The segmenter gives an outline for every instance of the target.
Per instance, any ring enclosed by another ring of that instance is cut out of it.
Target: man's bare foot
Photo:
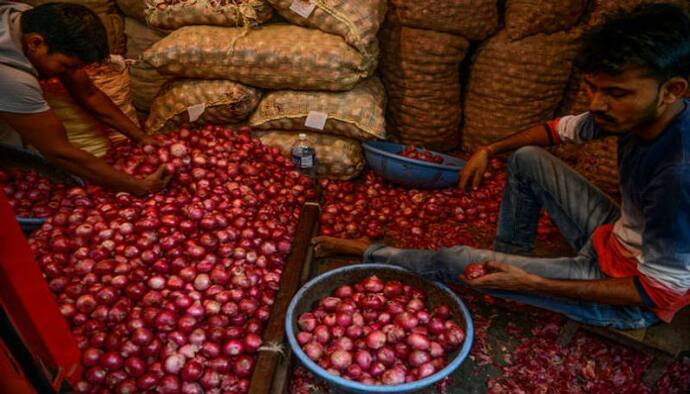
[[[370,240],[366,238],[350,239],[338,238],[327,236],[317,236],[312,239],[312,244],[314,247],[314,252],[316,257],[326,257],[334,255],[348,255],[363,256],[365,252],[371,244]]]

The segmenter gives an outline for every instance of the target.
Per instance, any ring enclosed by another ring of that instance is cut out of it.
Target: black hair
[[[690,19],[683,9],[675,5],[664,3],[641,5],[629,13],[620,13],[612,15],[601,25],[585,33],[583,37],[583,44],[575,64],[583,73],[594,73],[601,72],[612,75],[616,75],[630,68],[639,67],[645,70],[649,75],[662,83],[673,77],[682,77],[686,79],[690,76]]]
[[[109,54],[107,35],[104,25],[93,11],[82,5],[62,3],[48,3],[23,12],[21,19],[22,34],[35,33],[41,34],[44,38],[50,53],[60,53],[78,58],[86,63],[100,62],[107,58]]]

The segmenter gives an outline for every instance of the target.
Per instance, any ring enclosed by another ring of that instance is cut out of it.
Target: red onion
[[[83,351],[82,358],[82,364],[87,367],[92,367],[98,365],[101,357],[103,353],[102,350],[94,348],[89,348]]]
[[[342,350],[337,350],[330,355],[330,359],[331,365],[335,368],[339,370],[343,370],[350,366],[352,362],[352,355],[348,351]]]
[[[366,336],[366,343],[369,348],[374,350],[379,349],[386,344],[386,335],[381,331],[375,330],[377,331],[373,331]]]
[[[247,355],[241,355],[236,358],[233,364],[233,370],[237,376],[242,377],[250,377],[253,370],[254,364],[254,359]]]
[[[305,354],[311,359],[315,361],[319,360],[321,357],[323,353],[323,349],[321,345],[319,343],[315,342],[310,342],[303,347]]]
[[[487,274],[486,269],[484,265],[479,263],[470,263],[465,267],[464,274],[468,279],[476,279],[483,276]]]
[[[181,372],[181,376],[183,381],[188,382],[193,382],[198,380],[203,376],[204,370],[200,362],[192,360],[185,364]]]

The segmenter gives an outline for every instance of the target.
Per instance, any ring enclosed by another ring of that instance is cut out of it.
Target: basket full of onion
[[[362,144],[368,165],[380,176],[392,182],[409,187],[423,189],[436,189],[450,187],[456,185],[459,180],[459,174],[466,163],[462,160],[454,157],[412,146],[407,146],[384,141],[367,141]]]
[[[440,283],[428,281],[402,268],[380,264],[358,264],[333,270],[316,277],[299,290],[291,302],[286,317],[286,328],[289,344],[297,357],[311,372],[339,390],[357,393],[405,393],[417,391],[431,385],[452,374],[468,356],[473,340],[473,324],[469,312],[457,295]]]

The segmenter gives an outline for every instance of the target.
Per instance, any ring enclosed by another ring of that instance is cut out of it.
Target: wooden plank
[[[271,315],[264,334],[263,342],[264,346],[283,346],[285,334],[284,320],[290,302],[299,287],[305,261],[310,254],[311,240],[319,215],[319,204],[307,202],[305,205],[297,227],[292,250],[287,259],[282,275],[280,288],[276,296]],[[260,351],[256,363],[250,386],[250,394],[270,394],[278,363],[283,355],[276,351]]]

